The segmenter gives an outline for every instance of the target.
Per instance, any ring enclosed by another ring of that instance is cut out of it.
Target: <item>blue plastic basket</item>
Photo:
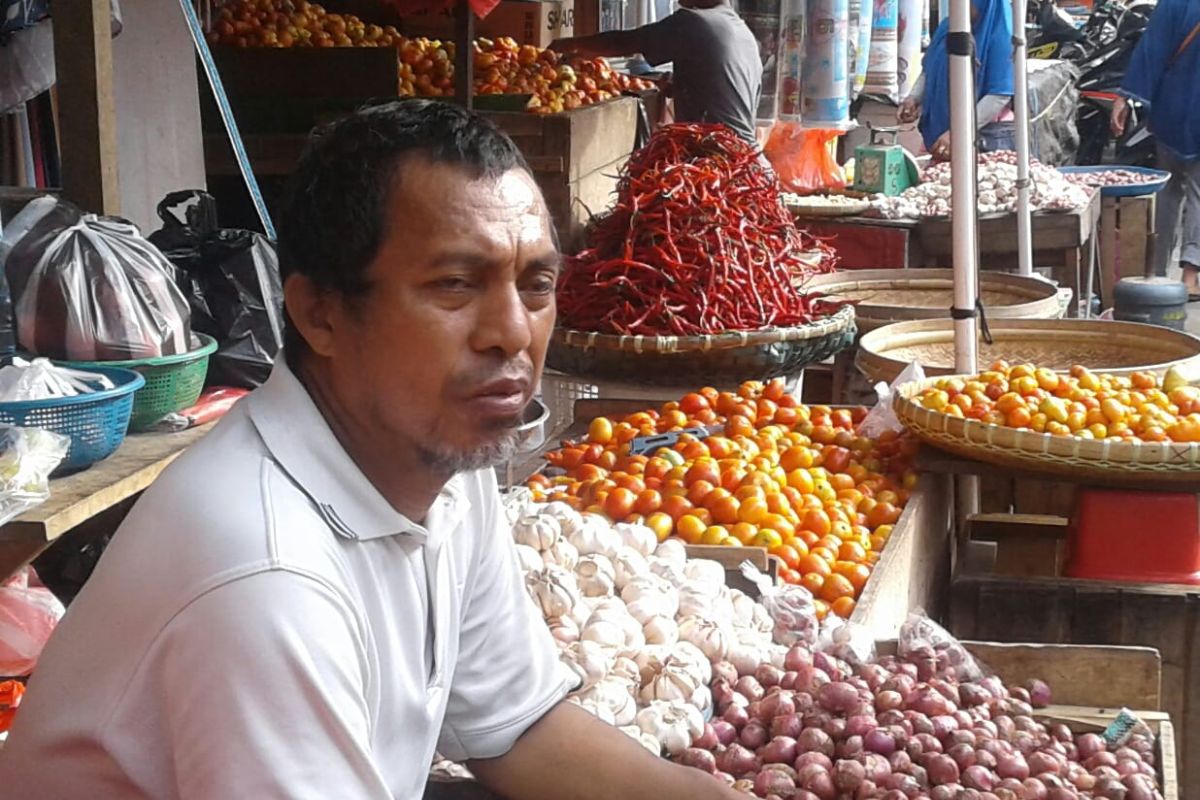
[[[30,401],[0,402],[0,424],[40,428],[70,437],[69,451],[53,475],[79,471],[111,455],[123,442],[129,425],[135,392],[145,384],[144,376],[132,370],[117,368],[92,368],[87,371],[106,375],[116,388],[68,397]]]

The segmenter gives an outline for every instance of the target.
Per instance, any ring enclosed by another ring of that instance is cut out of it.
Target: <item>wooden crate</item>
[[[1101,292],[1103,307],[1107,308],[1113,305],[1113,285],[1122,278],[1143,276],[1148,271],[1155,228],[1155,195],[1137,197],[1106,197],[1102,199],[1099,244],[1101,279]]]
[[[511,137],[525,156],[542,191],[558,231],[564,251],[571,252],[582,243],[584,229],[593,215],[601,214],[611,204],[619,171],[633,150],[637,133],[638,99],[622,97],[556,115],[537,115],[520,112],[483,112]]]
[[[1033,676],[1048,681],[1055,692],[1056,704],[1036,712],[1035,717],[1046,722],[1064,722],[1076,733],[1102,730],[1124,707],[1133,709],[1156,736],[1156,763],[1164,800],[1177,800],[1189,796],[1181,792],[1177,769],[1178,761],[1175,730],[1170,716],[1158,710],[1159,659],[1157,652],[1148,648],[1012,644],[966,641],[966,648],[1010,684],[1021,684]],[[424,800],[500,800],[496,795],[473,781],[432,781],[425,791]],[[877,641],[877,653],[895,653],[896,641]]]
[[[240,130],[250,134],[307,134],[312,127],[344,115],[371,99],[396,97],[400,90],[398,50],[392,48],[241,48],[218,46],[211,50]],[[209,91],[201,91],[202,124],[206,133],[224,136],[223,126]]]
[[[291,174],[312,127],[338,118],[369,101],[398,96],[399,86],[397,50],[382,48],[272,49],[219,47],[213,51],[255,173],[268,181]],[[623,97],[555,115],[539,115],[523,112],[481,112],[512,138],[526,158],[543,193],[564,250],[573,251],[581,242],[583,232],[592,215],[601,213],[610,205],[619,171],[633,150],[637,133],[638,98]],[[207,170],[211,176],[238,176],[237,165],[211,98],[201,93]]]
[[[851,621],[864,626],[878,639],[894,637],[911,610],[922,609],[931,616],[940,617],[946,606],[946,590],[950,572],[951,491],[949,476],[923,475],[896,525],[856,605]],[[560,440],[575,439],[585,434],[590,420],[597,416],[628,414],[662,404],[662,399],[585,399],[577,401],[573,424],[550,437],[542,449],[514,468],[513,473],[521,482],[544,465],[544,453],[559,446]],[[774,570],[775,566],[763,548],[719,547],[688,547],[690,555],[721,560],[726,566],[728,574],[735,575],[729,584],[747,590],[736,568],[748,556],[760,564],[764,559]]]
[[[968,532],[970,540],[958,562],[951,585],[950,626],[953,634],[965,638],[1028,642],[1103,645],[1133,645],[1157,648],[1162,657],[1162,707],[1181,725],[1180,746],[1184,796],[1200,798],[1200,736],[1191,732],[1200,722],[1200,587],[1096,581],[1060,577],[1067,528],[1065,518],[1045,515],[977,515],[970,520]]]
[[[1160,682],[1161,660],[1157,650],[1145,647],[1012,643],[963,640],[965,648],[1009,684],[1022,684],[1033,677],[1045,680],[1052,688],[1054,705],[1036,711],[1035,716],[1044,721],[1067,723],[1075,733],[1101,730],[1125,708],[1133,709],[1155,734],[1158,776],[1165,800],[1176,800],[1194,795],[1182,791],[1178,773],[1179,758],[1178,739],[1171,715],[1160,710]],[[895,653],[896,641],[877,642],[877,653]]]

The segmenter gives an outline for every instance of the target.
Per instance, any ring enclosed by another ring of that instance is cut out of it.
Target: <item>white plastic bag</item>
[[[860,435],[875,439],[886,430],[899,432],[904,429],[893,409],[893,399],[897,388],[906,383],[924,380],[925,375],[919,362],[911,362],[889,386],[880,381],[874,388],[879,399],[864,419],[859,428]]]
[[[190,308],[174,280],[174,266],[127,221],[85,214],[67,202],[46,196],[32,201],[6,227],[0,245],[0,257],[11,288],[19,344],[38,355],[65,360],[100,361],[151,358],[188,352],[191,348]]]
[[[70,439],[63,435],[35,428],[0,426],[0,526],[45,501],[49,496],[49,476],[66,455],[70,444]]]
[[[14,357],[12,363],[0,369],[0,402],[39,400],[73,396],[114,388],[113,381],[103,374],[71,369],[56,365],[44,358],[38,358],[28,361],[19,357]]]
[[[32,672],[45,645],[65,610],[60,601],[38,581],[32,568],[28,566],[0,586],[0,675],[10,677],[25,676]]]

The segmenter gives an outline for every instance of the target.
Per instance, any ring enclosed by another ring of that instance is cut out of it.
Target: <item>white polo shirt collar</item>
[[[415,522],[396,510],[365,476],[341,445],[304,386],[287,365],[281,352],[266,383],[246,398],[251,419],[273,458],[310,499],[332,531],[339,536],[351,540],[367,540],[403,534],[428,543],[431,531],[451,531],[462,521],[466,511],[458,475],[448,482],[430,510],[426,526]]]

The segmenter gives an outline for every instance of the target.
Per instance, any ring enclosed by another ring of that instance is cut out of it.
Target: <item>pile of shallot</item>
[[[951,167],[949,162],[940,162],[926,169],[919,184],[906,190],[898,196],[877,196],[871,206],[882,216],[889,219],[913,219],[950,216],[951,210]],[[978,157],[977,180],[977,205],[979,215],[1014,212],[1017,204],[1017,174],[1015,153],[1008,150],[982,154]],[[1069,210],[1087,207],[1090,198],[1089,189],[1068,179],[1065,174],[1031,159],[1030,170],[1031,188],[1030,201],[1032,210]]]
[[[1064,173],[1068,180],[1078,185],[1090,188],[1135,186],[1161,182],[1163,177],[1153,173],[1138,172],[1126,169],[1114,168],[1080,172]]]
[[[713,560],[687,559],[684,547],[677,539],[660,542],[646,526],[611,522],[596,514],[580,513],[563,503],[535,504],[525,489],[510,494],[506,504],[527,591],[541,612],[560,649],[560,659],[579,687],[567,699],[624,731],[654,753],[680,754],[703,733],[704,718],[712,712],[712,662],[733,662],[749,672],[763,662],[781,663],[787,648],[772,643],[773,620],[762,605],[740,591],[726,587],[724,567]]]
[[[961,682],[957,676],[972,673],[971,664],[954,667],[955,648],[914,647],[902,657],[888,656],[855,666],[799,644],[788,651],[781,669],[766,664],[748,673],[725,663],[714,665],[713,695],[715,715],[692,746],[678,755],[677,761],[707,771],[736,788],[772,800],[1076,800],[1087,797],[1111,800],[1154,800],[1162,797],[1156,786],[1152,738],[1138,732],[1113,748],[1097,733],[1074,734],[1064,725],[1037,722],[1033,709],[1050,703],[1049,687],[1037,680],[1024,687],[1006,687],[996,676]]]

